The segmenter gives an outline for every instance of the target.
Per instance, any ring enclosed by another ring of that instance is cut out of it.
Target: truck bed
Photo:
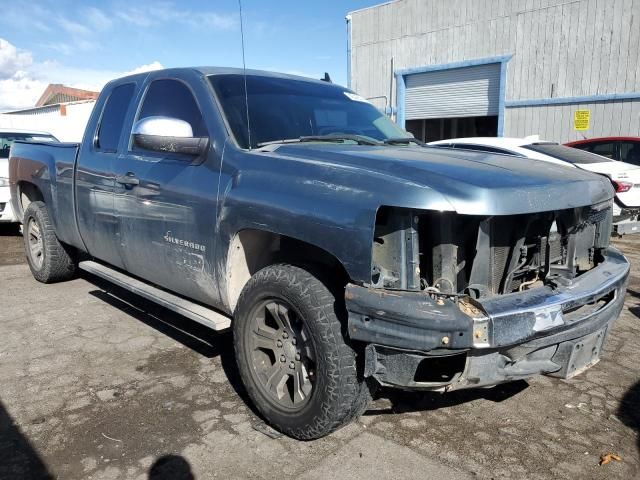
[[[33,183],[42,193],[45,203],[49,206],[58,237],[61,241],[71,244],[77,244],[79,237],[75,223],[74,205],[73,201],[74,191],[74,167],[80,144],[76,143],[25,142],[17,141],[12,145],[9,160],[9,177],[16,180],[11,186],[12,205],[20,221],[22,221],[23,211],[18,193],[18,186],[20,182],[26,182]]]

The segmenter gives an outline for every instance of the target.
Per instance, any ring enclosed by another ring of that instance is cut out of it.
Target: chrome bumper
[[[606,260],[596,267],[563,285],[547,286],[523,292],[492,297],[476,302],[475,315],[469,316],[451,301],[438,302],[421,293],[381,291],[353,285],[347,285],[346,302],[349,313],[348,328],[351,339],[368,343],[366,373],[383,384],[405,388],[453,389],[492,385],[506,381],[541,374],[569,377],[596,363],[609,328],[622,310],[630,266],[626,258],[616,249],[609,247]],[[435,357],[452,358],[465,357],[463,369],[444,382],[419,382],[415,376],[420,364]],[[592,355],[576,354],[582,348],[589,348]]]

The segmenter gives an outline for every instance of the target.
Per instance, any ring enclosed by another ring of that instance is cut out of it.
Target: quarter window
[[[96,143],[96,147],[107,152],[117,152],[118,145],[124,122],[124,118],[132,99],[135,88],[135,84],[131,83],[118,86],[114,88],[106,102],[99,128]]]
[[[160,79],[152,82],[145,96],[139,115],[138,120],[153,116],[164,116],[186,121],[191,125],[194,137],[208,136],[203,119],[197,104],[189,88],[183,83],[179,81],[170,79]]]

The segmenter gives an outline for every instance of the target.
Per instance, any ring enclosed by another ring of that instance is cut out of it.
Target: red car
[[[588,151],[611,159],[625,162],[640,166],[640,137],[600,137],[566,143],[565,145],[576,148]]]

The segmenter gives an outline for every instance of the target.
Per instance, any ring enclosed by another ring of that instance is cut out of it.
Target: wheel
[[[316,276],[306,269],[288,264],[277,264],[262,269],[249,280],[239,299],[233,324],[234,342],[239,372],[250,398],[267,422],[283,433],[298,439],[309,440],[324,436],[348,422],[361,413],[369,399],[369,390],[358,373],[355,350],[345,341],[339,316],[346,314],[340,297],[334,295]]]
[[[45,283],[51,283],[70,279],[76,274],[77,265],[71,247],[67,247],[60,243],[52,226],[46,205],[40,201],[29,203],[24,215],[23,235],[26,257],[32,274],[36,280]]]

